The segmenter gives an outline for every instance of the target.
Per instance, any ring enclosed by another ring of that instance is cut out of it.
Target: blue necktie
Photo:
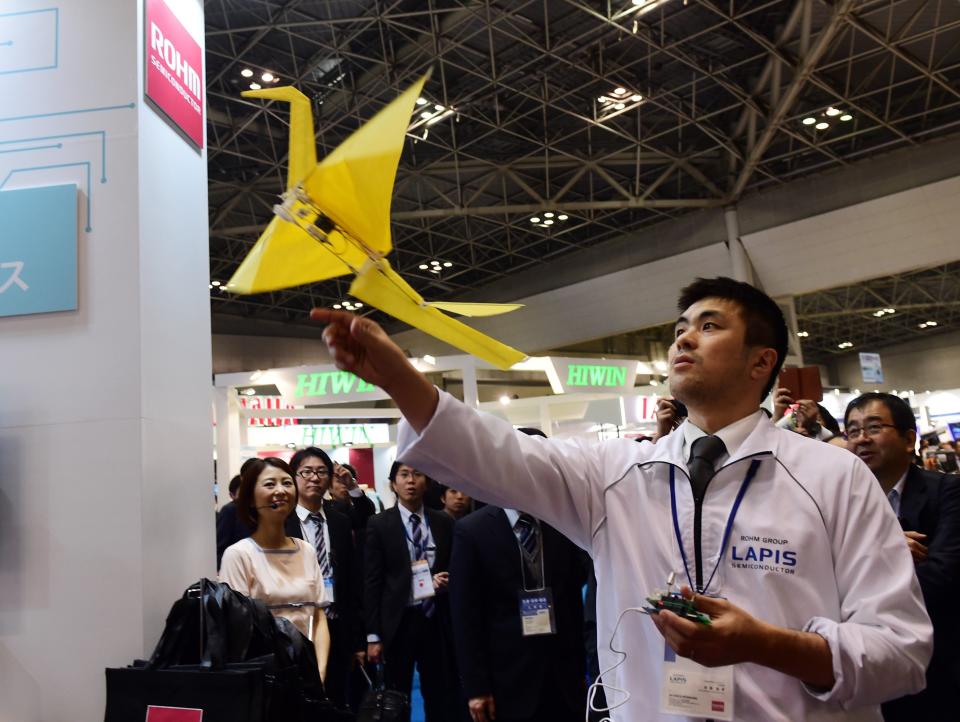
[[[537,526],[533,518],[527,514],[520,514],[520,515],[514,527],[514,531],[520,544],[527,556],[531,559],[535,558],[537,552],[539,539]]]
[[[417,560],[427,560],[427,547],[426,538],[423,533],[421,525],[421,518],[416,514],[410,514],[410,522],[412,530],[411,540],[414,547],[414,554]],[[433,598],[426,598],[419,603],[422,611],[427,618],[432,617],[435,611],[435,606]]]

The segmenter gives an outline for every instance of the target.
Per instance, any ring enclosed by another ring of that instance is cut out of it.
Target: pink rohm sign
[[[163,0],[145,0],[145,39],[146,97],[199,149],[203,148],[205,116],[203,66],[203,58],[201,48],[169,8]]]

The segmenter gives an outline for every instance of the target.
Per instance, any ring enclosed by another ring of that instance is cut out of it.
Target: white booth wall
[[[18,174],[5,188],[75,183],[79,186],[79,310],[1,319],[0,403],[0,722],[91,722],[104,717],[104,667],[121,666],[152,651],[170,605],[190,582],[215,572],[210,439],[210,327],[209,323],[206,158],[187,144],[142,101],[142,2],[101,0],[59,5],[58,67],[36,72],[0,74],[0,141],[63,134],[59,149],[0,156],[0,176],[17,167],[50,166],[47,170]],[[204,22],[201,0],[166,0],[202,47]],[[49,8],[47,1],[17,0],[3,4],[5,14]],[[90,184],[81,172],[84,161],[91,165]]]

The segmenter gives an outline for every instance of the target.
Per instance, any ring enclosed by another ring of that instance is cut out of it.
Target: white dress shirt
[[[299,519],[304,540],[308,542],[316,550],[317,523],[308,517],[313,513],[298,503],[296,510]],[[328,559],[332,561],[330,540],[329,526],[322,506],[317,513],[323,518],[322,531]],[[330,564],[331,576],[332,574],[332,562]]]
[[[435,563],[436,555],[434,541],[429,526],[424,507],[422,505],[419,510],[416,512],[420,519],[421,534],[423,538],[426,549],[426,560],[431,570]],[[418,560],[413,543],[413,529],[410,519],[412,513],[403,504],[397,504],[406,533],[408,549],[410,556],[412,562]]]
[[[903,491],[907,474],[909,471],[909,467],[900,478],[891,491],[887,493],[887,497],[893,509],[895,515],[900,516],[900,510],[902,499]]]

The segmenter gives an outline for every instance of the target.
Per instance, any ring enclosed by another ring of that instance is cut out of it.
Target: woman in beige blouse
[[[272,458],[250,460],[244,465],[236,501],[236,513],[255,530],[251,536],[227,548],[222,559],[220,579],[236,591],[265,603],[274,615],[286,618],[311,640],[315,646],[321,677],[325,677],[330,645],[326,617],[323,611],[323,581],[314,548],[305,541],[286,535],[285,524],[288,516],[295,511],[298,499],[297,487],[289,467],[282,459]]]

